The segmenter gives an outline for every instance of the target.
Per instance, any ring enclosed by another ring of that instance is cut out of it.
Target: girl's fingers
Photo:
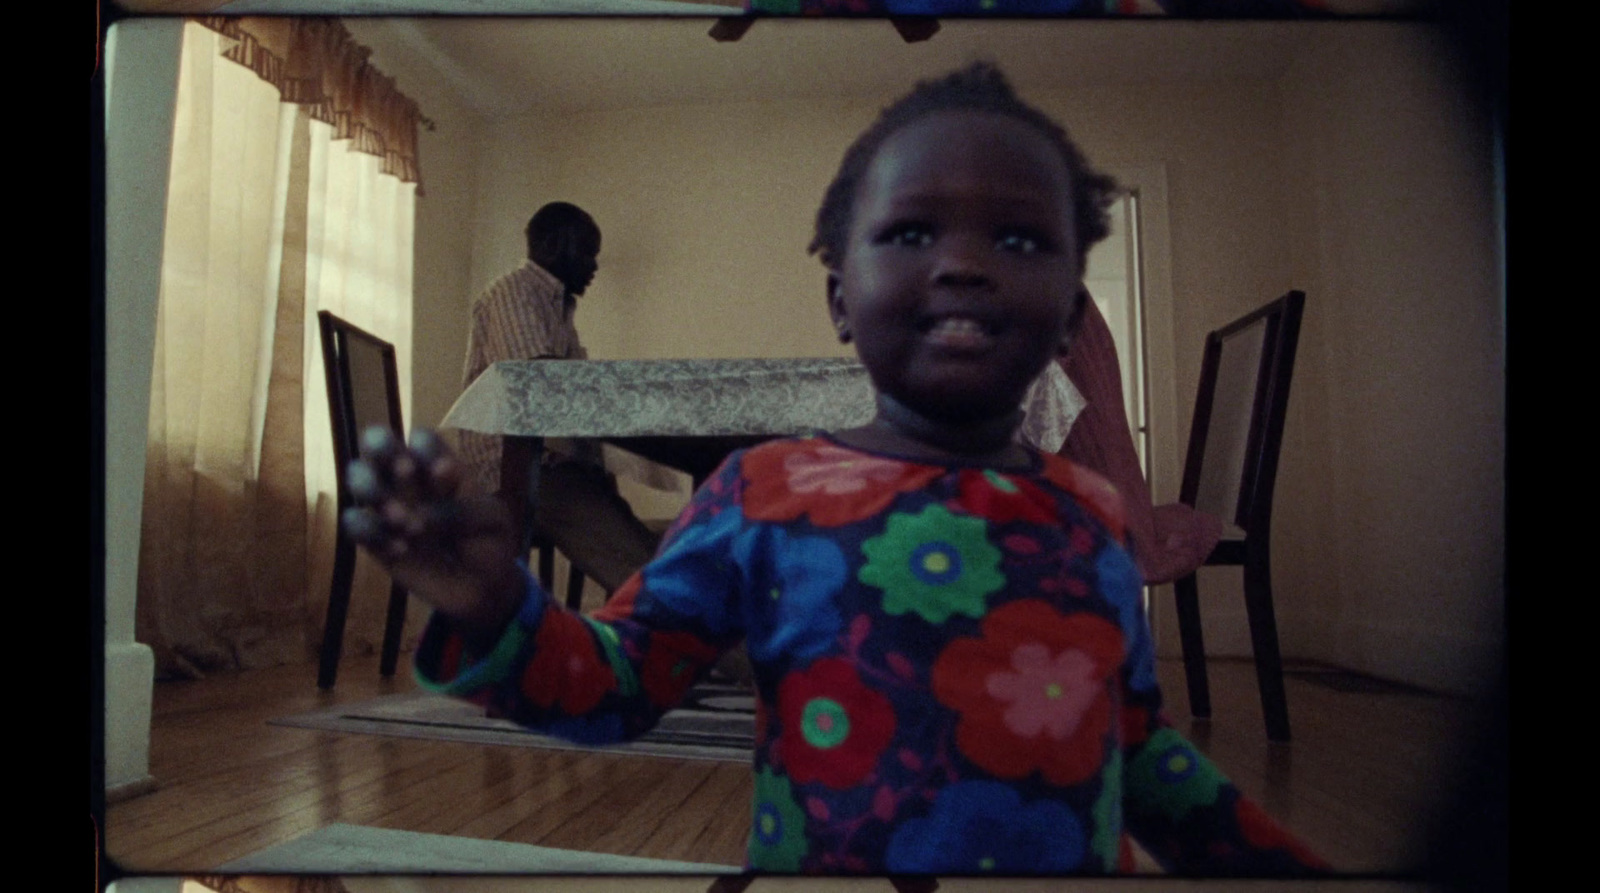
[[[383,496],[379,475],[368,461],[359,459],[349,463],[346,469],[346,483],[353,498],[361,505],[377,503]]]
[[[447,454],[447,450],[443,442],[436,433],[429,429],[423,428],[416,428],[411,433],[408,444],[409,448],[425,462],[430,462]]]
[[[380,425],[372,425],[361,431],[359,448],[361,456],[382,464],[401,451],[402,446],[392,430]]]
[[[456,495],[461,481],[461,467],[454,457],[447,454],[433,459],[429,466],[426,482],[425,497],[435,500],[448,500]]]
[[[384,526],[375,511],[369,508],[348,508],[343,514],[341,521],[346,531],[358,544],[372,548],[378,547],[385,538]]]
[[[395,498],[416,502],[450,499],[455,495],[460,482],[460,467],[441,437],[427,429],[414,429],[408,444],[402,444],[392,431],[380,426],[372,426],[363,431],[361,437],[361,457],[347,468],[347,485],[358,502],[372,504]]]

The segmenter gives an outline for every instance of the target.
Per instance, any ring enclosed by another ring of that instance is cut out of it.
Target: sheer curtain
[[[388,104],[409,103],[366,64],[335,21],[269,20],[258,36],[245,20],[186,24],[180,66],[157,326],[139,576],[138,638],[155,649],[160,674],[187,675],[308,660],[319,634],[331,566],[335,477],[315,313],[325,308],[395,343],[399,355],[404,413],[409,419],[412,229],[416,174],[413,103],[409,160],[404,162],[359,115],[339,111],[337,90],[318,89],[318,77],[347,85],[376,79]],[[381,635],[381,606],[388,586],[381,574],[361,568],[346,637],[348,654],[368,649]],[[355,66],[327,66],[331,47],[354,50]],[[313,44],[327,77],[292,53]]]

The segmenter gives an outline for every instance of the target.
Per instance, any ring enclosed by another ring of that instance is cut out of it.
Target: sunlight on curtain
[[[336,526],[337,486],[330,421],[316,315],[319,310],[326,310],[396,345],[403,419],[410,425],[411,310],[414,185],[380,173],[378,157],[350,150],[348,140],[335,140],[332,126],[308,119],[306,221],[305,382],[306,501],[312,516],[307,555],[314,581],[331,579]],[[344,653],[363,653],[373,650],[379,641],[390,580],[366,554],[358,554]],[[325,614],[328,593],[325,588],[313,591],[309,600],[316,617]],[[370,221],[386,221],[389,226],[372,226]],[[412,638],[418,629],[410,623]]]
[[[318,638],[331,568],[333,490],[332,448],[315,313],[326,308],[396,344],[409,419],[411,250],[414,185],[380,173],[376,157],[347,150],[350,140],[331,141],[331,128],[281,100],[278,90],[247,68],[218,56],[232,42],[192,22],[185,28],[177,97],[152,393],[139,581],[138,638],[155,649],[161,673],[186,675],[307,660]],[[381,618],[368,622],[355,607],[384,601],[388,583],[370,581],[357,592],[347,632],[347,654],[368,650],[381,635]]]
[[[283,204],[278,200],[287,172],[283,126],[288,117],[276,90],[242,67],[218,58],[220,40],[211,32],[191,24],[185,28],[176,111],[153,377],[139,583],[140,638],[155,647],[159,660],[187,672],[249,663],[254,651],[303,647],[303,621],[295,598],[257,585],[254,577],[254,501],[269,377],[256,359],[273,338],[278,277],[272,246],[283,238]]]

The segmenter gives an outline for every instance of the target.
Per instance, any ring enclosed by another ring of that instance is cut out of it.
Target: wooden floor
[[[150,765],[159,787],[149,793],[107,806],[105,839],[108,855],[126,871],[148,874],[197,873],[335,822],[684,861],[742,865],[753,783],[746,765],[336,734],[266,725],[274,717],[413,688],[408,674],[380,682],[374,659],[351,658],[342,666],[336,692],[318,692],[312,666],[285,667],[199,681],[157,683],[155,690]],[[1295,741],[1285,746],[1266,742],[1252,669],[1247,662],[1212,661],[1213,718],[1208,724],[1188,721],[1180,665],[1164,662],[1160,669],[1172,719],[1245,791],[1340,869],[1362,874],[1408,873],[1416,867],[1444,776],[1453,777],[1455,742],[1475,713],[1465,700],[1401,691],[1353,693],[1295,675],[1287,681]]]

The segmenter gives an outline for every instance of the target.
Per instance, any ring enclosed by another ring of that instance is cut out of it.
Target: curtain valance
[[[194,21],[226,37],[232,45],[222,55],[250,69],[278,90],[283,100],[301,105],[313,119],[332,125],[336,139],[350,139],[355,150],[380,158],[382,171],[406,182],[418,184],[418,195],[422,193],[418,146],[418,126],[433,127],[432,122],[422,115],[416,102],[398,89],[394,80],[380,72],[369,60],[371,50],[357,43],[339,20],[333,18],[205,16]]]

